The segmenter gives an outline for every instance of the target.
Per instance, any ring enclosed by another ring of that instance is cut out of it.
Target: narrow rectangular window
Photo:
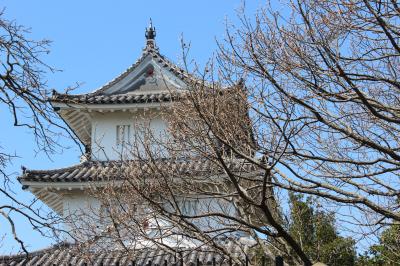
[[[181,212],[185,215],[196,215],[198,212],[199,204],[199,200],[197,199],[183,199],[180,203]]]
[[[130,139],[130,125],[117,125],[116,131],[116,141],[117,145],[125,145],[129,143]]]

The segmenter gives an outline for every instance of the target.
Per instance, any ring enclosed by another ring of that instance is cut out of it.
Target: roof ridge
[[[84,166],[83,167],[96,165],[97,166],[104,166],[108,165],[113,164],[117,165],[125,163],[133,163],[131,162],[138,163],[143,162],[143,160],[107,160],[103,161],[97,160],[88,160],[71,166],[54,169],[50,169],[48,170],[44,169],[40,170],[34,170],[24,169],[25,173],[40,173],[44,172],[49,173],[54,171],[55,172],[74,169],[74,168]],[[200,163],[209,162],[209,159],[197,159],[195,160],[190,158],[186,159],[179,158],[175,159],[163,158],[154,160],[155,163],[165,162],[169,163],[174,162],[178,164],[193,162]],[[245,159],[237,158],[226,159],[226,163],[246,163]]]
[[[143,61],[148,54],[149,56],[149,51],[145,50],[141,55],[136,61],[136,62],[130,65],[126,70],[122,72],[116,77],[105,84],[94,90],[90,92],[78,94],[74,94],[58,93],[57,91],[53,90],[53,95],[52,100],[54,97],[54,95],[71,96],[71,97],[78,96],[94,96],[98,95],[105,90],[110,87],[123,78],[135,67]]]
[[[147,49],[142,52],[141,56],[137,59],[135,63],[131,64],[126,70],[121,73],[116,77],[104,85],[97,89],[91,92],[91,96],[98,95],[103,92],[122,79],[128,75],[132,69],[133,69],[137,66],[151,53],[148,52],[152,49],[147,50]]]
[[[59,96],[66,97],[88,97],[99,96],[104,95],[103,92],[124,78],[148,56],[150,56],[154,59],[158,59],[158,63],[161,63],[162,67],[166,68],[174,74],[180,79],[185,82],[201,82],[201,80],[190,73],[175,63],[170,59],[164,55],[161,54],[157,48],[146,47],[137,61],[131,65],[124,71],[116,77],[104,85],[88,93],[74,94],[59,93],[53,89],[53,94],[50,100],[56,100]],[[124,95],[122,94],[114,94],[117,95]]]
[[[30,257],[41,255],[43,253],[47,253],[45,252],[56,250],[62,248],[69,248],[74,246],[75,244],[67,242],[61,242],[53,245],[52,246],[40,249],[30,252],[29,252],[28,256]],[[27,256],[28,255],[24,254],[20,253],[21,254],[5,255],[0,255],[0,265],[1,263],[1,262],[6,260],[13,259],[26,258]]]
[[[45,169],[37,170],[33,170],[25,169],[24,172],[26,174],[34,173],[32,174],[39,173],[55,173],[61,171],[70,170],[78,167],[85,166],[86,166],[92,162],[93,161],[87,161],[77,164],[75,164],[71,166],[58,168],[56,169],[51,169],[47,170]]]
[[[70,94],[58,93],[57,91],[53,91],[53,95],[67,95],[72,97],[75,96],[95,96],[99,95],[107,89],[125,77],[132,70],[138,65],[149,55],[151,55],[153,59],[154,58],[161,58],[164,62],[169,64],[169,65],[179,69],[179,70],[184,71],[183,69],[182,69],[164,56],[156,49],[154,48],[150,48],[146,47],[148,48],[143,49],[141,56],[137,59],[135,63],[131,64],[126,70],[122,72],[116,77],[110,81],[98,88],[93,91],[87,93],[77,94]]]
[[[71,166],[58,168],[53,170],[66,170],[71,169],[77,167],[83,166],[100,165],[105,165],[114,163],[118,164],[120,161],[121,163],[124,161],[116,160],[109,160],[105,161],[93,160],[88,160]],[[52,170],[32,170],[26,169],[25,171],[30,173],[35,172],[39,172],[43,171],[47,172],[52,171]],[[132,161],[134,160],[130,160],[128,161]]]
[[[125,163],[127,167],[134,166],[139,167],[142,171],[146,172],[146,165],[143,161],[137,160],[119,161],[121,160],[110,160],[108,161],[88,161],[65,168],[49,170],[25,170],[22,176],[18,177],[18,182],[23,183],[24,181],[43,182],[79,182],[100,181],[104,181],[117,178],[121,179],[118,169],[121,171]],[[210,163],[210,160],[187,160],[161,159],[154,162],[160,166],[171,167],[183,174],[188,172],[193,173],[218,173],[222,170]],[[255,165],[246,163],[244,160],[238,159],[227,160],[228,166],[233,170],[251,172],[257,171],[257,167]],[[108,175],[104,175],[104,169],[107,168],[114,171],[113,176]],[[130,165],[129,162],[134,163],[134,165]]]

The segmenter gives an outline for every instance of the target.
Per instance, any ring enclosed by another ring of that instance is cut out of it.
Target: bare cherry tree
[[[354,237],[373,233],[389,224],[398,224],[399,220],[400,111],[398,107],[400,84],[398,78],[400,49],[399,36],[399,3],[395,1],[288,1],[290,12],[281,13],[268,6],[259,10],[255,17],[247,17],[245,10],[239,10],[240,26],[227,26],[226,39],[220,42],[218,56],[202,71],[195,69],[194,74],[202,78],[184,77],[190,88],[186,93],[176,93],[173,105],[167,107],[162,115],[169,121],[168,136],[161,141],[149,130],[133,143],[129,160],[123,161],[118,183],[95,191],[107,212],[107,229],[122,246],[129,247],[126,241],[134,235],[154,245],[168,249],[172,247],[165,239],[179,236],[176,241],[208,245],[229,256],[229,252],[221,239],[240,232],[253,237],[264,253],[280,253],[292,257],[294,263],[311,264],[311,260],[288,230],[285,217],[289,191],[314,196],[323,206],[335,210],[339,221],[350,228]],[[192,199],[202,199],[198,206],[184,207]]]
[[[69,134],[55,114],[47,98],[51,94],[46,85],[45,74],[56,70],[42,61],[42,56],[49,53],[49,40],[36,41],[29,38],[29,29],[19,25],[14,21],[7,20],[4,16],[4,11],[0,11],[0,104],[3,111],[3,121],[10,118],[14,126],[28,128],[32,133],[33,140],[37,145],[37,149],[49,155],[62,147],[57,140],[64,134]],[[7,204],[0,204],[0,213],[9,224],[11,233],[24,252],[27,252],[24,243],[19,237],[14,224],[15,216],[23,217],[37,230],[43,233],[49,230],[54,233],[59,220],[57,216],[52,215],[48,216],[35,207],[34,202],[26,203],[19,200],[17,195],[10,189],[11,175],[6,171],[6,167],[17,154],[6,151],[0,147],[0,174],[2,182],[0,189],[2,196],[9,200]],[[2,139],[1,142],[8,142],[10,139]]]
[[[239,27],[229,27],[224,41],[220,42],[219,65],[220,76],[223,81],[232,83],[239,78],[245,78],[251,115],[258,146],[257,150],[267,160],[266,167],[260,166],[266,171],[273,171],[271,184],[276,190],[297,192],[315,196],[323,203],[335,208],[339,220],[347,224],[353,236],[363,236],[391,223],[398,223],[400,219],[398,195],[399,187],[399,88],[399,6],[397,1],[305,1],[289,1],[290,13],[281,13],[268,6],[260,10],[255,18],[246,16],[244,12],[240,13],[241,23]],[[235,148],[224,135],[216,134],[222,142]],[[238,156],[253,161],[238,150],[234,149]]]

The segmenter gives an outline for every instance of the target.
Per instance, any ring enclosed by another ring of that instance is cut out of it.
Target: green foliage
[[[400,265],[400,224],[390,225],[386,230],[385,229],[382,233],[379,239],[379,244],[371,246],[369,251],[360,256],[358,260],[357,265],[375,266],[392,265]]]
[[[343,266],[350,265],[355,265],[356,254],[354,245],[356,244],[353,239],[340,236],[339,235],[335,227],[335,217],[333,213],[323,211],[319,210],[312,198],[310,197],[304,200],[302,196],[298,194],[290,193],[291,220],[289,226],[289,231],[294,238],[298,241],[303,249],[312,261],[325,263],[328,265],[339,265]]]

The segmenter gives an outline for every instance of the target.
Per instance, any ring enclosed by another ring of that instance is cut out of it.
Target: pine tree
[[[357,265],[373,266],[394,265],[400,265],[400,252],[399,254],[400,246],[400,224],[395,224],[390,226],[380,234],[379,243],[370,247],[369,251],[365,252],[358,260]]]
[[[356,254],[354,245],[356,244],[353,239],[340,236],[335,226],[335,218],[334,213],[318,209],[314,200],[310,197],[303,199],[302,195],[291,193],[289,198],[290,200],[291,214],[289,227],[289,231],[300,244],[311,260],[316,262],[319,261],[331,265],[339,265],[343,266],[350,265],[355,265]]]

